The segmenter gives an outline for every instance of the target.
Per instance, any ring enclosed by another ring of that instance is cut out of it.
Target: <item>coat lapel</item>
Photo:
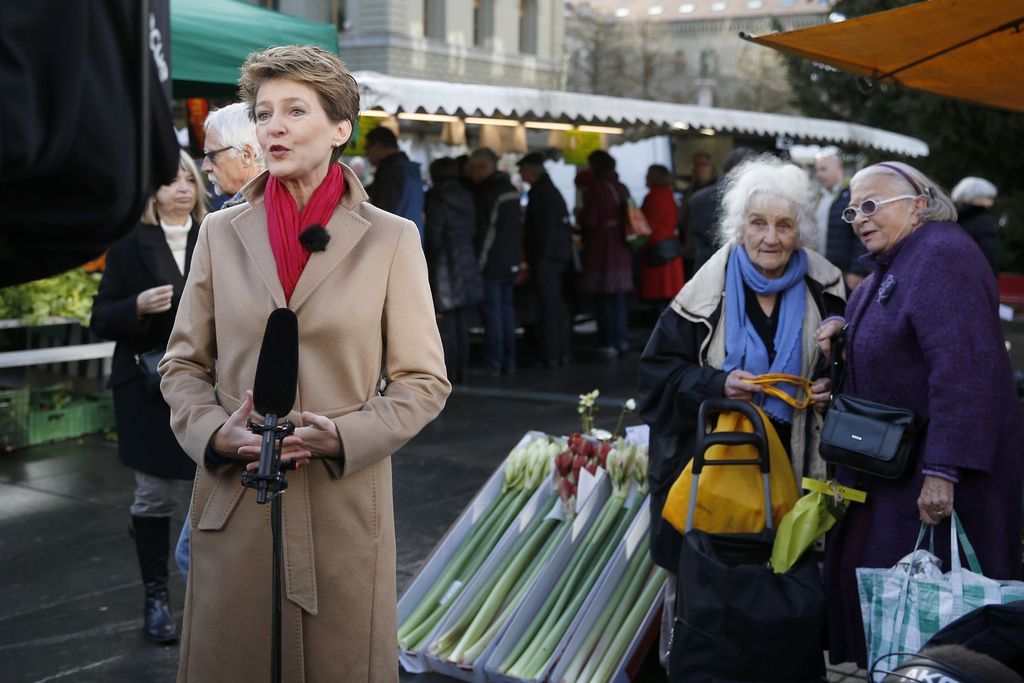
[[[161,227],[144,224],[145,229],[139,231],[139,244],[141,261],[156,281],[162,284],[174,285],[175,292],[180,292],[184,284],[184,277],[179,270],[162,231]]]
[[[265,209],[262,199],[262,191],[266,181],[267,175],[265,171],[242,190],[249,202],[249,207],[231,221],[234,229],[250,258],[256,266],[265,285],[273,298],[276,307],[286,307],[285,296],[278,276],[276,264],[267,234],[267,225]]]
[[[346,191],[326,227],[331,236],[325,252],[312,253],[286,306],[296,312],[316,289],[352,250],[370,227],[370,223],[357,213],[358,206],[369,197],[352,171],[342,164],[346,187]],[[285,307],[284,293],[278,277],[275,260],[267,236],[267,226],[265,209],[263,203],[263,194],[269,173],[265,172],[245,186],[242,191],[250,205],[249,209],[233,219],[232,223],[248,253],[258,267],[264,281],[279,307]]]

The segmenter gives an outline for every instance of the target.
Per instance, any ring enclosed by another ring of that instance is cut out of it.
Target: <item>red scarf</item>
[[[288,302],[308,260],[311,252],[300,243],[299,237],[303,230],[312,225],[326,226],[344,192],[345,182],[340,164],[332,163],[325,178],[313,193],[300,213],[292,196],[283,183],[273,176],[269,177],[265,188],[264,199],[267,218],[269,240],[275,259],[279,278]]]

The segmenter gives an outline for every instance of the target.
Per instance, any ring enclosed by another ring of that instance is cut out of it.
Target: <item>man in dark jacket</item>
[[[716,240],[718,212],[721,204],[722,184],[716,180],[709,185],[694,192],[688,203],[688,225],[695,244],[693,270],[685,273],[686,279],[691,279],[701,267],[719,247]],[[726,177],[735,166],[756,154],[752,149],[745,147],[736,147],[726,156],[722,169],[722,178]]]
[[[370,202],[377,207],[413,221],[419,229],[422,241],[424,228],[424,187],[419,164],[411,161],[405,153],[399,150],[396,135],[390,130],[382,126],[374,129],[367,134],[365,149],[368,159],[376,168],[373,182],[366,187]]]
[[[542,363],[548,368],[564,365],[569,349],[569,331],[566,321],[562,282],[571,258],[571,230],[567,206],[561,194],[545,171],[542,154],[534,152],[526,155],[518,161],[521,177],[530,185],[523,229],[524,252],[529,269],[537,314],[537,330]]]
[[[520,255],[522,227],[522,218],[518,192],[507,174],[497,170],[497,156],[489,148],[479,148],[471,154],[469,164],[470,175],[475,184],[475,195],[477,214],[476,252],[484,283],[484,299],[480,307],[485,330],[483,349],[484,361],[489,373],[496,376],[516,369],[514,288],[521,261]]]
[[[842,220],[842,211],[849,205],[850,199],[849,181],[845,176],[838,148],[830,147],[820,151],[815,160],[815,175],[821,187],[815,204],[815,214],[819,231],[817,250],[842,271],[848,291],[852,291],[866,276],[867,270],[859,261],[859,257],[868,252],[849,224]]]

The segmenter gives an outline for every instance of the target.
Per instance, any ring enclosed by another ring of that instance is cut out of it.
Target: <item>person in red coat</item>
[[[658,164],[649,166],[645,182],[650,190],[644,200],[641,208],[652,230],[651,234],[640,256],[641,268],[639,290],[640,298],[666,304],[683,288],[684,276],[681,245],[676,231],[678,209],[672,190],[672,175],[668,168]]]

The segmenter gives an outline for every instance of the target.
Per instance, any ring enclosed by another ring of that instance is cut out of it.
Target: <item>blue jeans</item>
[[[621,350],[628,345],[628,316],[625,293],[594,295],[595,314],[598,330],[598,345],[602,347],[610,347]]]
[[[503,370],[510,371],[516,369],[514,288],[515,282],[514,276],[495,278],[483,277],[484,299],[480,306],[482,321],[484,325],[483,356],[486,367],[491,373],[498,373]]]
[[[185,583],[187,584],[190,561],[190,521],[187,516],[184,522],[183,527],[175,548],[174,557]]]

